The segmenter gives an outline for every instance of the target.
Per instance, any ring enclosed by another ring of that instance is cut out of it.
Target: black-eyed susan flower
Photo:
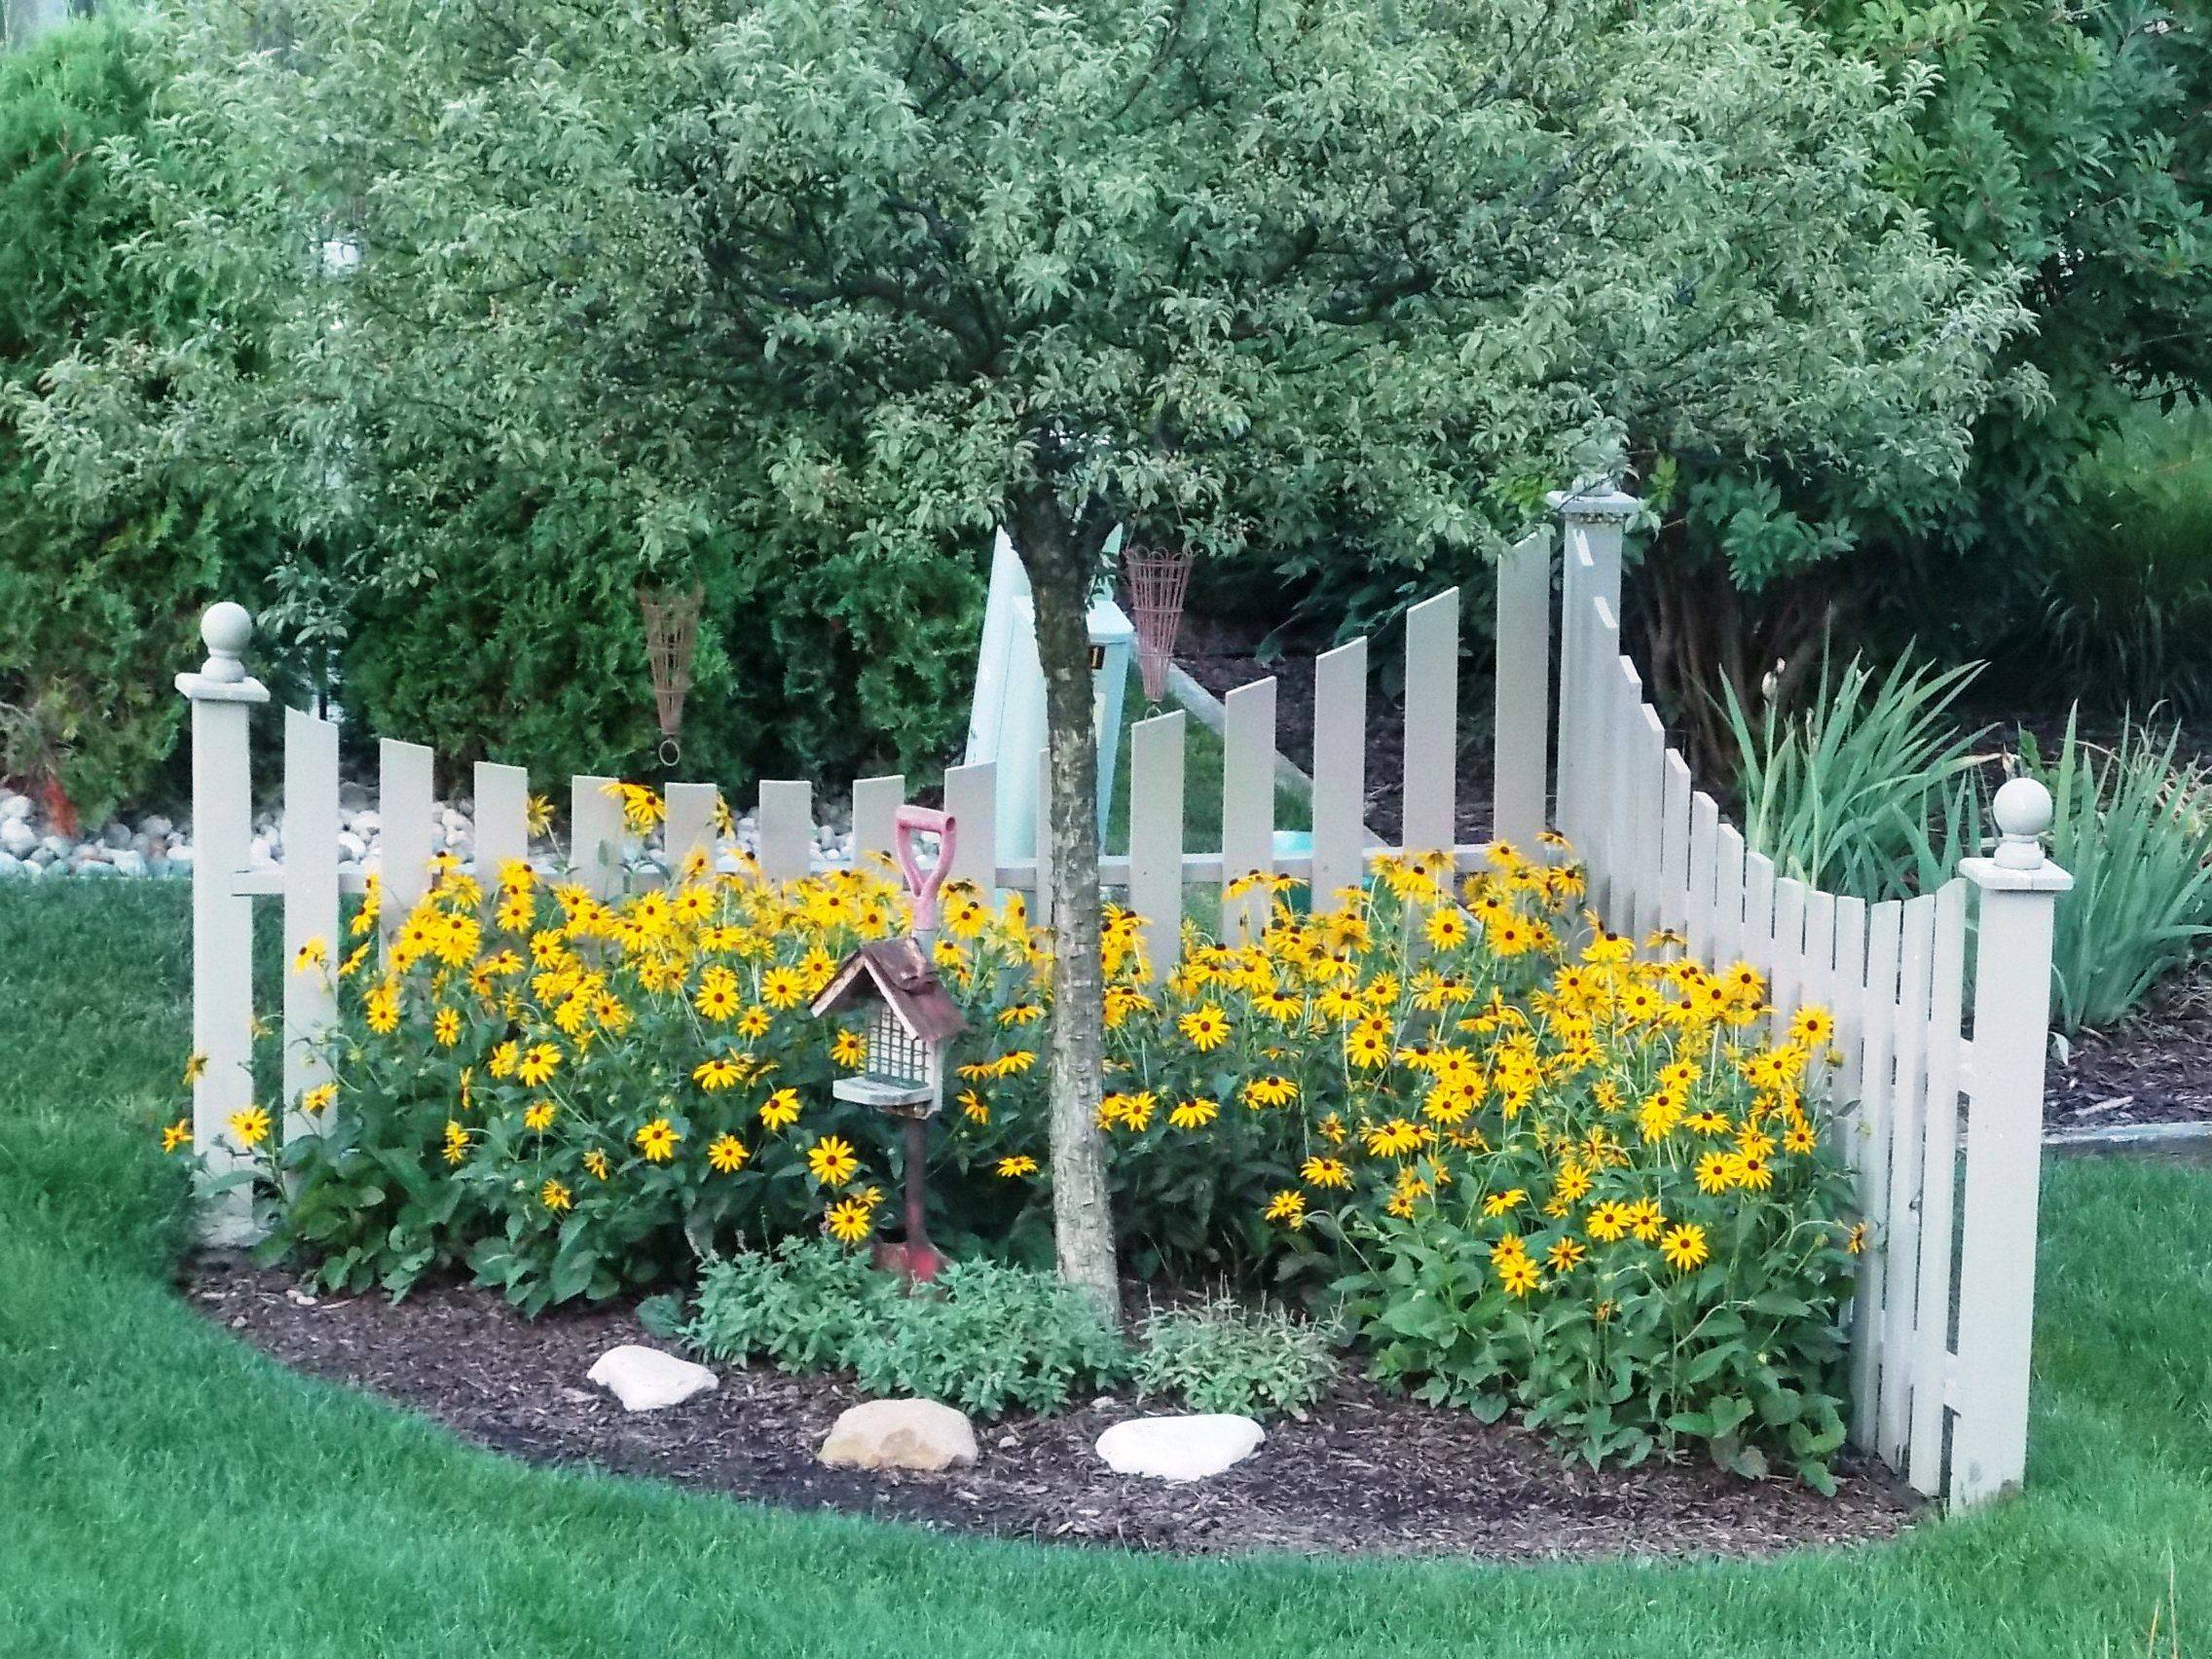
[[[801,1113],[802,1103],[795,1089],[785,1088],[774,1091],[758,1110],[758,1118],[765,1127],[773,1131],[787,1127],[797,1121]]]
[[[160,1134],[163,1153],[172,1153],[191,1144],[192,1138],[192,1125],[189,1119],[182,1118],[164,1127]]]
[[[540,1201],[548,1211],[559,1213],[569,1210],[572,1204],[572,1194],[565,1184],[558,1180],[548,1178],[539,1189]]]
[[[745,1145],[733,1134],[724,1132],[710,1143],[707,1152],[708,1161],[712,1168],[720,1173],[734,1173],[747,1162],[751,1155]]]
[[[1010,1179],[1029,1176],[1037,1173],[1039,1165],[1034,1158],[1026,1155],[1014,1155],[1001,1158],[994,1168],[998,1177]]]
[[[858,1160],[850,1143],[837,1135],[828,1135],[819,1138],[807,1149],[806,1160],[810,1173],[819,1184],[830,1187],[840,1187],[858,1171]]]
[[[647,1122],[636,1131],[635,1142],[641,1152],[648,1161],[657,1162],[665,1161],[672,1158],[682,1135],[664,1116]]]
[[[1664,1260],[1679,1272],[1686,1272],[1704,1263],[1709,1255],[1706,1235],[1703,1227],[1695,1223],[1684,1222],[1668,1229],[1658,1242]]]
[[[252,1149],[268,1138],[272,1124],[270,1113],[261,1106],[249,1104],[243,1108],[231,1114],[227,1121],[233,1137],[242,1149]]]

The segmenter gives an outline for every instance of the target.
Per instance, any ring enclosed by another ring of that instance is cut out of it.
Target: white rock
[[[622,1345],[608,1350],[592,1365],[586,1379],[612,1391],[627,1412],[645,1412],[676,1405],[718,1386],[719,1379],[710,1369],[639,1345]]]
[[[137,850],[128,848],[113,852],[110,861],[110,866],[118,875],[132,877],[144,877],[148,872],[149,867],[147,858]]]
[[[129,846],[130,841],[130,830],[119,820],[111,820],[100,829],[98,835],[99,842],[110,849],[121,849]]]
[[[1172,1482],[1186,1482],[1217,1475],[1251,1456],[1265,1440],[1265,1431],[1255,1419],[1237,1415],[1198,1415],[1138,1418],[1111,1426],[1096,1439],[1095,1454],[1118,1473],[1145,1476]]]
[[[350,814],[358,812],[368,808],[371,796],[367,787],[357,782],[346,782],[341,785],[339,793],[339,804],[342,812]]]
[[[375,810],[363,810],[353,814],[347,826],[353,833],[366,839],[375,837],[381,831],[381,817]]]
[[[11,854],[0,850],[0,878],[18,877],[27,874],[30,869],[19,859]]]
[[[158,840],[169,836],[174,830],[174,824],[166,817],[155,815],[142,820],[138,826],[137,834],[150,840]]]
[[[33,814],[34,804],[29,796],[8,791],[0,791],[0,821],[12,822],[28,820]]]
[[[19,815],[0,819],[0,850],[19,860],[29,855],[39,844],[39,837],[25,819]]]
[[[265,835],[256,835],[249,844],[249,864],[256,868],[274,867],[277,862],[277,847],[272,837]]]
[[[50,833],[40,839],[38,845],[40,850],[48,854],[52,860],[67,860],[74,850],[73,844],[66,838],[59,835]]]
[[[366,855],[366,845],[357,835],[342,831],[335,839],[341,862],[358,863]]]
[[[188,844],[180,844],[171,847],[167,854],[167,861],[171,866],[178,866],[184,871],[190,872],[194,858],[194,849]]]
[[[909,1398],[866,1402],[841,1413],[819,1450],[818,1460],[829,1465],[870,1469],[895,1468],[934,1472],[975,1464],[978,1450],[973,1427],[965,1414],[940,1402]]]

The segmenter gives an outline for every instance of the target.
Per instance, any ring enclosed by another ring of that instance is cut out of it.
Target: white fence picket
[[[759,861],[764,877],[772,881],[796,881],[809,874],[814,838],[812,785],[806,781],[767,780],[760,783],[756,820]]]
[[[1849,1144],[1850,1163],[1856,1172],[1859,1208],[1873,1230],[1874,1243],[1861,1255],[1853,1320],[1853,1441],[1862,1447],[1873,1448],[1877,1425],[1890,1204],[1890,1116],[1898,1018],[1897,1007],[1902,914],[1901,902],[1889,901],[1868,907],[1868,942],[1860,1104]]]
[[[1887,1261],[1883,1289],[1882,1361],[1875,1442],[1880,1456],[1895,1466],[1904,1462],[1909,1445],[1912,1393],[1921,1384],[1912,1368],[1920,1221],[1923,1203],[1924,1104],[1936,901],[1929,894],[1905,902],[1901,919],[1898,1031],[1890,1110],[1888,1204],[1882,1251]]]
[[[1538,531],[1515,544],[1501,556],[1497,570],[1493,762],[1493,836],[1529,853],[1545,823],[1551,631],[1551,543],[1548,532]],[[1441,769],[1448,777],[1456,768],[1448,750]],[[1408,688],[1411,696],[1415,665],[1409,648]],[[1409,781],[1416,761],[1410,744],[1407,758]],[[1451,845],[1450,834],[1438,845]]]
[[[1744,910],[1741,924],[1739,955],[1753,964],[1772,983],[1775,956],[1773,933],[1775,915],[1776,868],[1767,855],[1747,850],[1744,859]]]
[[[1404,847],[1420,851],[1450,849],[1456,844],[1458,661],[1460,629],[1459,589],[1452,588],[1408,609],[1405,620],[1406,661],[1401,825]],[[1541,612],[1549,616],[1548,570]],[[1540,746],[1547,738],[1539,716],[1536,738]],[[1541,686],[1549,664],[1539,665],[1537,682]],[[1537,779],[1540,791],[1542,758],[1539,747]],[[1501,724],[1499,744],[1506,742]],[[1506,648],[1500,632],[1500,652]]]
[[[1838,902],[1835,896],[1818,889],[1809,889],[1805,901],[1803,973],[1800,982],[1800,1006],[1817,1003],[1834,1014],[1836,975],[1833,969]]]
[[[597,899],[609,900],[621,891],[624,879],[624,818],[621,801],[609,792],[614,780],[594,775],[575,775],[571,780],[570,865],[571,878]]]
[[[1745,931],[1745,908],[1747,898],[1747,847],[1740,830],[1723,822],[1716,834],[1714,865],[1714,903],[1712,950],[1716,966],[1727,966],[1746,957]]]
[[[943,790],[943,811],[955,821],[955,841],[947,878],[973,885],[987,903],[995,903],[998,891],[995,764],[988,761],[945,768]],[[1044,894],[1038,893],[1031,909],[1032,920],[1042,923],[1047,913]]]
[[[905,798],[905,780],[901,774],[856,779],[853,788],[853,861],[856,868],[867,868],[879,859],[890,856],[893,848],[896,813]]]
[[[1804,999],[1805,960],[1805,920],[1808,890],[1804,882],[1794,877],[1782,877],[1775,881],[1773,918],[1773,951],[1769,997],[1774,1009],[1774,1020],[1777,1037]]]
[[[1663,789],[1659,847],[1660,888],[1658,925],[1687,939],[1691,906],[1692,862],[1692,813],[1693,780],[1686,762],[1677,752],[1668,748],[1663,754]]]
[[[284,719],[282,1034],[281,1084],[284,1139],[320,1132],[327,1119],[299,1111],[300,1096],[331,1080],[332,1071],[323,1042],[337,1018],[336,971],[346,948],[340,930],[339,857],[339,730],[335,724],[288,707]],[[302,966],[300,956],[313,943],[322,959]]]
[[[387,739],[380,743],[380,777],[378,809],[381,822],[381,877],[383,894],[379,927],[387,944],[428,888],[433,828],[433,753],[427,747]]]
[[[719,788],[714,784],[671,783],[665,789],[664,855],[671,885],[681,880],[688,860],[695,854],[702,856],[706,869],[713,869],[717,838],[716,822],[721,797]]]
[[[1662,812],[1667,788],[1668,753],[1664,724],[1650,704],[1639,701],[1635,767],[1638,799],[1643,803],[1646,820],[1637,837],[1631,878],[1637,895],[1635,931],[1641,942],[1664,925],[1662,918],[1668,911],[1662,826],[1649,820],[1654,808]]]
[[[1150,976],[1157,980],[1171,971],[1179,951],[1183,879],[1186,715],[1177,710],[1139,721],[1132,726],[1129,779],[1129,894],[1131,909],[1142,919],[1143,949]]]
[[[1835,900],[1832,987],[1828,998],[1837,1025],[1837,1047],[1843,1057],[1832,1081],[1834,1100],[1839,1104],[1858,1100],[1861,1088],[1863,1027],[1865,1018],[1866,935],[1867,905],[1862,899],[1847,896]]]
[[[1223,929],[1225,940],[1256,940],[1267,924],[1272,898],[1264,886],[1231,899],[1227,889],[1251,872],[1272,873],[1274,795],[1276,682],[1272,677],[1237,687],[1225,696],[1222,873],[1224,885]],[[1326,895],[1314,894],[1314,903],[1319,904]]]
[[[1367,668],[1367,640],[1359,638],[1320,655],[1315,662],[1314,702],[1311,902],[1316,911],[1333,906],[1339,890],[1360,887],[1365,875],[1365,835],[1364,825]]]
[[[1685,880],[1685,931],[1692,959],[1711,964],[1717,953],[1715,946],[1715,889],[1720,817],[1717,802],[1705,792],[1695,792],[1691,797],[1687,870]]]
[[[1922,1161],[1916,1294],[1916,1323],[1911,1342],[1911,1365],[1914,1378],[1906,1472],[1910,1484],[1924,1495],[1937,1495],[1943,1487],[1945,1379],[1951,1370],[1951,1312],[1956,1256],[1954,1209],[1958,1163],[1958,1131],[1965,953],[1966,879],[1954,878],[1936,891]]]
[[[529,856],[529,776],[526,768],[482,761],[474,767],[474,837],[476,871],[480,882],[488,888],[498,881],[501,869],[511,862],[525,862]]]

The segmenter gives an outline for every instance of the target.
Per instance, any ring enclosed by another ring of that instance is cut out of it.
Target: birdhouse
[[[917,940],[904,938],[864,943],[848,958],[811,1007],[818,1018],[861,1010],[866,1014],[864,1069],[835,1082],[832,1091],[836,1098],[916,1118],[932,1116],[941,1107],[946,1054],[950,1043],[968,1028],[959,1009],[943,987]]]

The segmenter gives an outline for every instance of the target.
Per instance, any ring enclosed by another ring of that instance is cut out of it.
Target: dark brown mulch
[[[1133,1400],[1106,1397],[1056,1419],[1018,1417],[977,1427],[983,1455],[974,1469],[936,1475],[825,1469],[811,1456],[838,1413],[863,1396],[840,1379],[788,1377],[767,1369],[724,1369],[719,1389],[674,1410],[631,1417],[584,1378],[597,1355],[620,1342],[652,1342],[627,1307],[525,1321],[488,1293],[453,1285],[426,1289],[395,1307],[381,1297],[310,1300],[282,1273],[214,1255],[194,1262],[187,1292],[205,1315],[298,1370],[364,1389],[442,1421],[470,1441],[536,1462],[584,1465],[676,1482],[797,1510],[829,1509],[912,1523],[936,1530],[1207,1554],[1272,1551],[1486,1558],[1760,1556],[1798,1546],[1890,1538],[1912,1521],[1917,1503],[1886,1471],[1848,1466],[1831,1500],[1784,1479],[1752,1484],[1699,1464],[1592,1473],[1525,1431],[1388,1397],[1349,1382],[1308,1421],[1275,1424],[1262,1453],[1220,1477],[1183,1487],[1114,1475],[1095,1458],[1090,1444],[1108,1423],[1141,1413]]]
[[[1187,616],[1177,646],[1177,661],[1197,682],[1218,698],[1238,686],[1272,677],[1276,680],[1277,750],[1310,775],[1314,725],[1315,654],[1326,642],[1298,641],[1285,646],[1279,660],[1264,661],[1256,654],[1265,635],[1257,626]],[[1387,841],[1399,834],[1403,770],[1403,701],[1371,681],[1367,701],[1366,824]],[[1457,767],[1456,834],[1461,843],[1485,840],[1491,830],[1492,763],[1490,743],[1476,740],[1470,727],[1486,731],[1490,687],[1486,679],[1461,675],[1462,744]]]
[[[2112,1032],[2081,1032],[2063,1059],[2054,1054],[2046,1066],[2046,1124],[2049,1129],[2081,1129],[2212,1120],[2212,980],[2192,973],[2155,990],[2144,1008]]]

